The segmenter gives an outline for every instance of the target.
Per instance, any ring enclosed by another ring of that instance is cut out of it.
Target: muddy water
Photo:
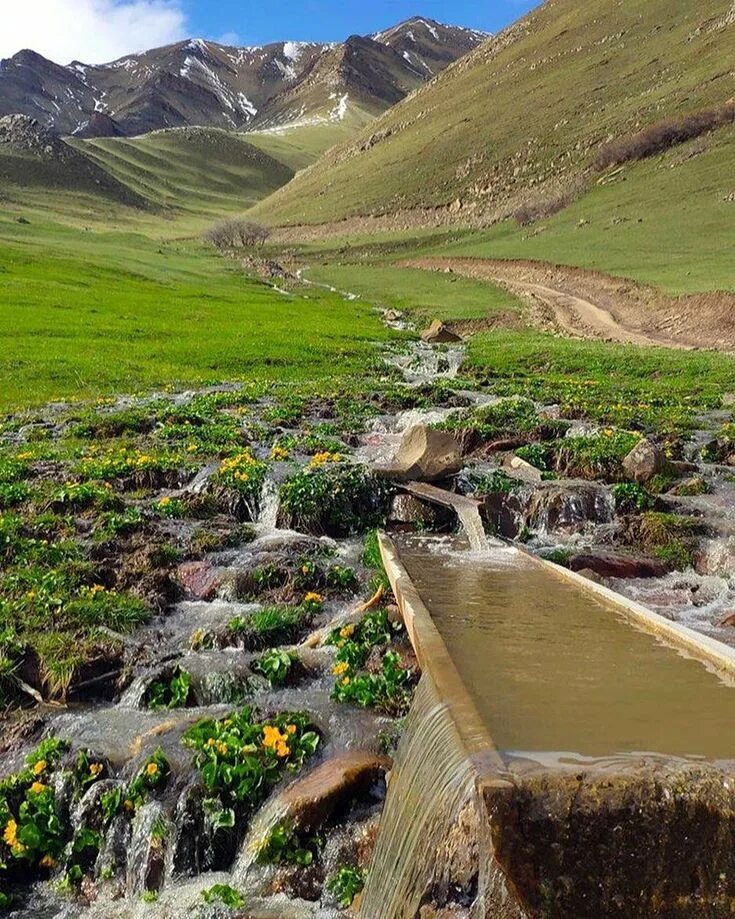
[[[647,754],[735,761],[735,690],[699,661],[693,660],[630,623],[625,616],[579,588],[545,571],[513,548],[493,549],[483,555],[450,551],[446,541],[406,538],[397,543],[404,563],[431,614],[497,747],[512,760],[525,756],[548,765],[553,761],[589,763],[589,758],[614,758],[620,755]]]

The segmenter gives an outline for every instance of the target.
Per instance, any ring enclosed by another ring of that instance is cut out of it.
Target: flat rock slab
[[[365,791],[391,768],[393,762],[389,757],[379,756],[363,751],[347,751],[323,763],[289,786],[281,797],[281,803],[288,817],[298,828],[315,829],[321,826],[341,803]]]

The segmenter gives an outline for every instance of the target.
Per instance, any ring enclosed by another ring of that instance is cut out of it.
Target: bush
[[[735,101],[730,100],[720,106],[671,117],[649,126],[641,131],[616,139],[602,147],[595,162],[596,168],[600,170],[632,161],[639,160],[664,152],[674,146],[696,138],[714,129],[735,123]]]
[[[204,240],[219,250],[241,248],[254,248],[261,247],[266,242],[270,235],[270,230],[266,227],[251,221],[240,218],[232,218],[219,221],[204,233]]]
[[[362,532],[381,523],[386,511],[387,489],[384,483],[373,476],[362,466],[340,462],[331,462],[318,465],[313,465],[299,472],[281,486],[280,496],[282,513],[288,525],[302,531],[340,537]]]

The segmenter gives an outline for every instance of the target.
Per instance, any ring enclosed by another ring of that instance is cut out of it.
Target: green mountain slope
[[[244,210],[288,181],[293,176],[293,169],[247,142],[243,135],[210,128],[185,128],[157,132],[136,138],[106,138],[70,142],[99,167],[155,206],[211,216]]]
[[[735,59],[735,24],[731,0],[700,0],[695,4],[672,0],[627,0],[613,5],[609,0],[548,0],[539,9],[446,70],[443,74],[382,116],[353,141],[335,149],[256,209],[254,213],[279,224],[320,223],[352,217],[414,211],[404,222],[442,222],[489,223],[512,212],[532,194],[549,195],[576,186],[581,175],[592,185],[591,165],[603,144],[675,114],[723,104],[735,94],[731,62]]]

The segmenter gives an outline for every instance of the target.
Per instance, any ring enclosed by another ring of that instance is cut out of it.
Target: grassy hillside
[[[675,0],[631,0],[611,5],[609,0],[548,0],[537,11],[453,66],[428,85],[378,119],[355,140],[333,151],[254,211],[278,224],[319,223],[351,217],[425,208],[447,208],[447,214],[432,212],[424,217],[429,221],[486,222],[511,211],[532,192],[539,196],[572,186],[583,172],[592,183],[588,171],[602,144],[672,114],[724,103],[735,91],[731,69],[725,62],[735,58],[735,27],[728,16],[732,0],[704,0],[688,4]]]
[[[211,216],[244,210],[288,181],[294,175],[291,168],[248,143],[243,135],[214,129],[186,128],[159,132],[135,138],[108,138],[71,142],[100,167],[153,205]]]
[[[109,230],[99,226],[84,231],[33,214],[31,224],[19,224],[3,215],[0,223],[0,411],[60,398],[98,396],[153,387],[229,379],[274,379],[287,380],[333,378],[336,366],[347,376],[364,371],[374,355],[372,343],[388,335],[369,306],[323,291],[287,296],[246,278],[237,264],[224,259],[195,242],[158,242],[141,232]]]

